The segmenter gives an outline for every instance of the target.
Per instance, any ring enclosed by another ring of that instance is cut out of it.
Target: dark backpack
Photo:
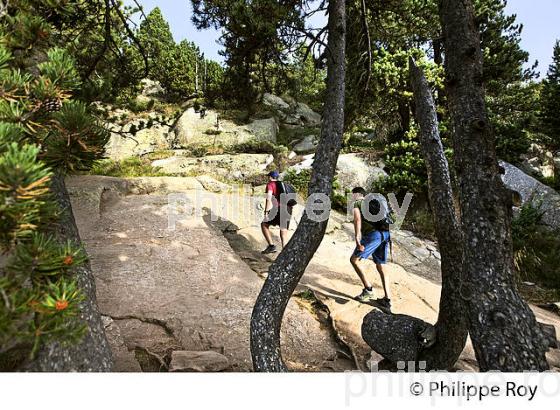
[[[281,181],[276,181],[276,185],[278,194],[278,200],[280,203],[280,196],[282,193],[289,194],[296,194],[296,191],[292,185],[288,183]],[[292,199],[289,199],[286,205],[290,207],[297,205],[297,201],[295,199],[291,198]]]
[[[390,225],[394,223],[389,206],[385,203],[383,207],[384,209],[384,213],[379,220],[379,215],[381,211],[382,205],[380,200],[370,194],[362,200],[362,205],[363,207],[364,202],[368,201],[368,209],[369,215],[366,217],[363,213],[362,207],[360,209],[361,216],[373,226],[375,230],[380,231],[390,231]]]

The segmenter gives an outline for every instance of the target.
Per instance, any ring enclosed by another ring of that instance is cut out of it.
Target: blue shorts
[[[387,231],[373,231],[362,238],[361,243],[365,248],[361,253],[356,246],[356,248],[353,254],[361,259],[367,259],[371,256],[375,264],[384,264],[387,262],[388,246],[390,238],[390,233]]]

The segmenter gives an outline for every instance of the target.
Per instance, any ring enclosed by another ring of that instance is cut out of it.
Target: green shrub
[[[153,108],[154,104],[155,104],[153,100],[146,100],[137,98],[133,98],[131,99],[130,99],[126,102],[125,107],[134,113],[138,113],[147,111]]]
[[[229,148],[228,151],[232,153],[242,153],[265,154],[275,154],[279,148],[275,144],[269,141],[260,141],[252,139],[248,141],[237,144]]]
[[[304,197],[307,197],[309,183],[311,175],[311,170],[305,169],[298,174],[293,170],[288,170],[283,180],[290,183],[299,194]]]
[[[309,181],[310,181],[312,171],[310,169],[306,169],[297,174],[294,170],[290,170],[285,174],[284,180],[292,185],[299,195],[307,199]],[[333,190],[331,194],[331,208],[339,211],[346,212],[347,202],[347,190],[344,194],[340,193],[340,184],[335,176],[333,183]]]
[[[385,169],[389,175],[376,181],[372,187],[372,192],[393,192],[399,197],[403,196],[408,192],[426,194],[427,188],[427,173],[424,160],[421,153],[419,145],[416,139],[416,130],[412,129],[407,135],[407,139],[390,144],[386,146],[384,158],[386,166]]]
[[[514,260],[519,280],[535,282],[547,287],[560,289],[560,233],[542,225],[542,211],[538,208],[528,205],[521,207],[520,213],[516,216],[512,222],[512,237],[514,253]]]

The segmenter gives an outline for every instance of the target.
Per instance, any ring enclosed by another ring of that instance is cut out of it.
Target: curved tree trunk
[[[507,371],[548,370],[545,354],[547,347],[546,339],[531,310],[518,294],[514,280],[514,270],[510,228],[511,222],[511,196],[506,190],[500,177],[495,148],[495,140],[488,120],[484,96],[482,69],[483,65],[479,36],[474,19],[472,0],[439,0],[439,12],[443,30],[446,55],[445,62],[448,99],[453,128],[454,161],[459,185],[463,239],[463,283],[459,290],[466,302],[470,333],[478,362],[481,371],[496,370]]]
[[[284,311],[291,296],[312,257],[323,239],[328,221],[318,222],[310,220],[306,212],[292,238],[270,267],[268,276],[256,301],[251,318],[251,351],[254,371],[288,371],[280,353],[280,330]],[[344,119],[345,65],[345,37],[346,31],[345,0],[331,0],[329,4],[328,39],[328,49],[326,54],[328,58],[327,89],[320,142],[316,152],[312,175],[309,185],[309,194],[322,193],[330,196],[338,155],[341,147]]]
[[[459,289],[462,279],[462,233],[454,205],[449,167],[444,151],[439,132],[436,108],[432,93],[422,70],[410,59],[410,73],[416,106],[416,118],[420,127],[420,146],[427,166],[429,196],[434,215],[435,226],[441,257],[442,284],[438,320],[436,326],[436,344],[420,355],[420,360],[426,361],[427,369],[450,369],[458,359],[465,345],[468,333],[467,319]]]

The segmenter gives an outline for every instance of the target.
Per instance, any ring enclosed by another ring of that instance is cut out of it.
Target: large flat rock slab
[[[232,249],[219,227],[212,222],[211,212],[185,214],[173,230],[168,227],[169,198],[162,188],[146,191],[131,189],[140,185],[160,186],[165,181],[128,181],[95,177],[74,177],[67,180],[78,227],[90,258],[96,281],[98,302],[101,313],[107,318],[107,327],[118,371],[136,371],[147,368],[153,371],[168,366],[173,351],[214,351],[226,357],[229,364],[227,371],[252,371],[249,346],[249,326],[252,309],[263,281]],[[297,370],[332,370],[340,349],[329,330],[304,306],[293,299],[288,306],[282,328],[282,346],[288,365]],[[180,193],[189,201],[196,203],[197,190],[191,190],[188,184]],[[344,364],[335,370],[348,369]],[[173,178],[176,188],[181,185]]]

